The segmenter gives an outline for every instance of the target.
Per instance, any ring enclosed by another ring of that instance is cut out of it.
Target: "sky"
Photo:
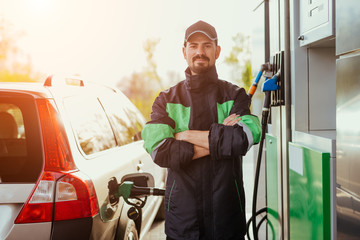
[[[99,82],[114,85],[126,77],[130,77],[132,73],[142,71],[146,65],[146,58],[143,46],[148,39],[159,41],[155,51],[155,60],[158,66],[158,72],[161,78],[166,78],[169,72],[175,72],[180,74],[181,78],[187,65],[182,54],[183,39],[186,28],[198,20],[203,20],[213,25],[217,30],[219,41],[222,51],[217,62],[217,69],[220,78],[227,79],[230,75],[230,68],[225,65],[223,60],[229,53],[234,44],[232,39],[238,32],[252,37],[255,44],[252,50],[255,62],[261,61],[262,27],[261,9],[253,11],[261,1],[235,0],[70,0],[0,0],[0,16],[12,25],[13,30],[24,33],[17,40],[17,47],[30,59],[34,69],[45,76],[52,74],[71,75],[78,74],[86,80]]]

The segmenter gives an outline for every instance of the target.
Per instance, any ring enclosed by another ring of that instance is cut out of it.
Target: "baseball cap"
[[[217,34],[215,28],[211,25],[201,20],[197,22],[188,27],[185,33],[185,36],[184,43],[186,43],[190,37],[191,36],[196,33],[201,33],[205,35],[211,40],[215,40],[217,44]]]

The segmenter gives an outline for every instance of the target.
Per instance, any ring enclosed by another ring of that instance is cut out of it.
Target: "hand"
[[[240,115],[234,114],[232,114],[226,118],[223,123],[223,125],[228,126],[233,126],[239,122],[241,120]]]
[[[184,130],[186,131],[176,133],[174,136],[174,137],[176,140],[185,141],[206,149],[209,149],[209,141],[208,139],[209,135],[209,131],[191,130]]]
[[[196,145],[194,145],[194,154],[192,159],[194,160],[208,155],[210,154],[209,149],[204,148]]]
[[[187,129],[186,131],[176,133],[174,136],[176,140],[185,141],[186,141],[187,131],[188,133]]]

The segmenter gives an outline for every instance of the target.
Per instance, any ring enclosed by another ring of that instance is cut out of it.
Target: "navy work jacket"
[[[161,92],[154,102],[150,120],[143,129],[142,134],[145,149],[150,153],[153,159],[159,166],[168,168],[168,173],[165,198],[165,231],[166,235],[173,239],[242,239],[246,232],[245,203],[242,170],[242,158],[251,146],[259,142],[261,135],[260,122],[256,116],[251,115],[249,107],[249,98],[244,89],[223,80],[219,80],[215,66],[208,72],[201,75],[191,75],[189,68],[185,72],[187,78],[168,90]],[[175,140],[174,135],[185,130],[209,130],[209,143],[210,155],[198,159],[192,160],[194,152],[192,144],[184,141]],[[234,113],[241,115],[241,120],[234,126],[226,126],[222,124],[225,118]]]

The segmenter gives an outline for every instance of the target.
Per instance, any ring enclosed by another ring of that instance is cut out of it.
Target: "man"
[[[207,23],[200,21],[191,26],[186,30],[183,51],[188,67],[185,72],[186,79],[168,90],[161,92],[154,102],[151,115],[151,120],[146,125],[142,133],[145,148],[159,166],[168,168],[168,173],[165,198],[165,232],[168,239],[243,239],[246,231],[245,208],[245,200],[242,176],[242,158],[250,147],[260,141],[261,129],[258,118],[250,114],[249,105],[250,101],[244,89],[222,80],[218,79],[215,64],[221,50],[217,43],[217,34],[215,28]]]

